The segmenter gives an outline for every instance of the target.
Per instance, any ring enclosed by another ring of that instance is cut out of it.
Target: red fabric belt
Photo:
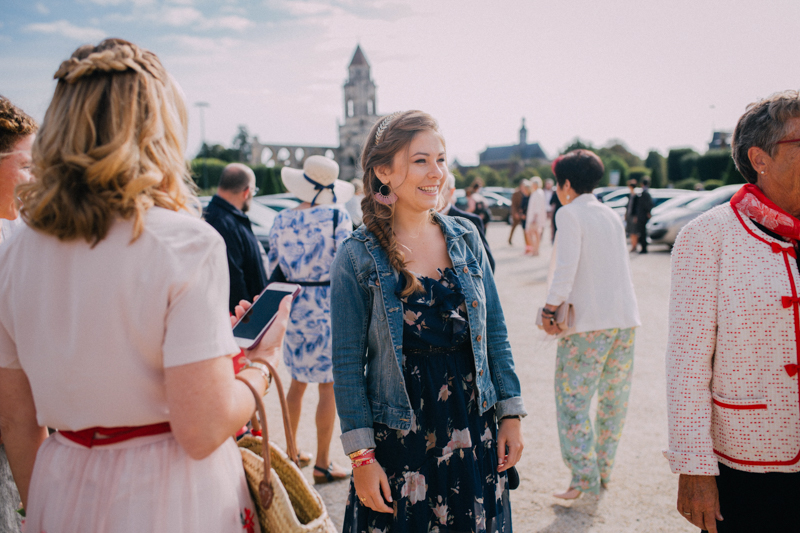
[[[78,431],[60,431],[59,433],[66,438],[76,443],[89,448],[96,446],[100,446],[113,444],[139,437],[150,436],[171,432],[170,424],[166,422],[144,426],[126,427],[115,427],[111,428],[101,427],[93,427]],[[105,438],[96,438],[97,434]]]

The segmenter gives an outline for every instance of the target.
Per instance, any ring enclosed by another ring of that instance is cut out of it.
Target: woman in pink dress
[[[155,55],[123,40],[112,39],[79,48],[56,72],[57,88],[33,148],[34,181],[18,188],[26,226],[10,238],[0,259],[0,419],[9,460],[27,512],[26,531],[69,532],[176,531],[207,532],[258,531],[258,524],[233,436],[246,422],[256,407],[250,390],[235,379],[230,355],[238,353],[227,311],[228,275],[224,241],[198,215],[184,158],[187,115],[182,93]],[[247,357],[278,361],[290,305],[283,304],[278,324]],[[269,376],[265,366],[257,365],[239,373],[260,393],[266,391]],[[45,425],[60,430],[46,439]]]

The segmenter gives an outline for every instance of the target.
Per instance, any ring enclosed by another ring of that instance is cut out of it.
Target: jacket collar
[[[450,217],[444,216],[437,212],[434,212],[434,219],[440,226],[448,243],[467,233],[467,229],[460,224],[456,222]],[[367,229],[366,225],[363,224],[351,234],[351,237],[362,242],[369,242],[375,246],[380,246],[377,237]]]
[[[245,213],[238,209],[227,201],[215,194],[209,203],[230,213],[236,217],[245,220],[249,222],[249,218]]]

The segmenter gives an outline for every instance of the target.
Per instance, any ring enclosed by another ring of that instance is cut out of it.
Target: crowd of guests
[[[120,38],[78,48],[57,70],[57,88],[40,128],[29,116],[0,96],[0,529],[18,531],[21,501],[28,531],[258,531],[255,512],[233,436],[241,433],[256,407],[250,390],[266,395],[279,360],[292,377],[287,397],[291,430],[297,432],[306,386],[318,384],[316,454],[303,450],[294,458],[301,467],[312,463],[317,484],[350,479],[343,531],[512,531],[510,498],[523,448],[521,421],[527,415],[493,271],[496,267],[485,233],[486,204],[478,183],[468,188],[466,212],[453,206],[455,179],[447,167],[446,142],[434,117],[418,110],[384,116],[373,125],[361,154],[362,181],[340,181],[336,161],[318,155],[307,158],[302,169],[282,168],[282,182],[302,203],[276,216],[267,253],[253,234],[247,212],[257,189],[252,169],[239,163],[227,166],[203,219],[184,158],[188,115],[182,92],[154,54]],[[800,93],[787,91],[750,105],[733,132],[734,161],[749,183],[726,204],[699,217],[680,234],[673,255],[668,356],[669,466],[680,475],[676,507],[691,524],[711,532],[791,531],[794,526],[793,505],[800,493],[800,420],[798,416],[800,241]],[[648,251],[642,231],[652,204],[646,181],[632,191],[625,223],[591,193],[604,174],[603,163],[591,150],[573,150],[553,162],[555,181],[523,180],[512,197],[512,232],[522,225],[528,255],[538,255],[547,224],[555,241],[548,293],[538,319],[546,333],[557,338],[554,388],[562,458],[572,474],[561,500],[597,494],[609,484],[630,398],[636,328],[641,325],[628,257],[626,226],[633,246]],[[230,328],[271,281],[298,283],[301,296],[283,299],[275,323],[255,348],[240,350]],[[337,412],[349,468],[331,459],[330,446]],[[594,395],[599,403],[593,420],[589,409]]]

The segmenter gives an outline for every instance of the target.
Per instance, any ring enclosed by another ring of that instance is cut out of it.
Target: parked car
[[[627,187],[619,186],[608,186],[604,187],[600,187],[596,188],[592,191],[595,196],[602,202],[604,202],[606,197],[612,193],[627,190]]]
[[[674,208],[683,207],[689,203],[702,196],[708,194],[706,191],[692,191],[687,194],[680,195],[666,201],[655,207],[651,211],[651,216],[658,215]]]
[[[681,229],[689,222],[698,216],[712,208],[730,201],[732,197],[742,185],[737,184],[720,187],[705,193],[683,207],[676,207],[652,217],[647,224],[647,232],[650,242],[654,244],[666,244],[672,247]]]
[[[254,234],[264,248],[265,252],[269,252],[269,236],[272,225],[277,215],[276,211],[257,202],[251,202],[247,215],[251,222],[251,226]],[[211,200],[212,196],[204,196],[199,198],[204,211]]]
[[[479,193],[486,199],[487,207],[490,212],[491,220],[496,221],[496,220],[510,222],[511,216],[511,201],[500,194],[482,189]],[[467,198],[463,189],[458,189],[454,192],[453,201],[456,207],[463,210],[467,209]]]
[[[513,188],[493,186],[487,186],[482,189],[480,193],[489,192],[501,195],[510,201],[512,196],[514,192]]]
[[[682,189],[659,188],[648,190],[651,196],[653,209],[674,198],[689,195],[694,192]],[[611,200],[604,201],[604,203],[613,209],[620,217],[624,219],[626,214],[629,200],[629,193],[626,188],[626,194],[620,196],[616,196]],[[638,195],[642,190],[638,188],[634,190]]]
[[[252,198],[253,200],[278,212],[284,209],[290,209],[296,207],[301,203],[298,199],[291,197],[278,197],[275,195],[263,195]]]

